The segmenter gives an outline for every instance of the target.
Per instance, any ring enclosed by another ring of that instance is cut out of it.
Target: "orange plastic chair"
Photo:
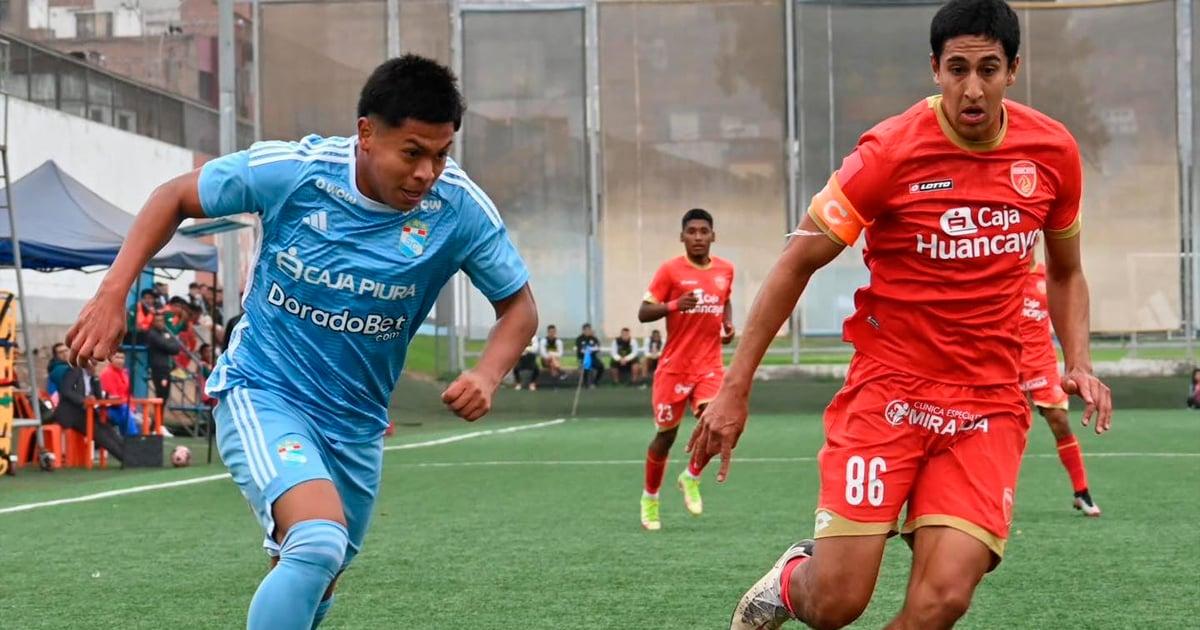
[[[63,452],[63,430],[58,424],[42,424],[44,444],[46,450],[54,455],[54,468],[60,468],[64,465]],[[22,466],[27,462],[36,462],[36,447],[37,443],[36,428],[33,428],[21,436],[18,455],[18,466]]]
[[[94,465],[93,453],[99,452],[99,464],[101,468],[107,468],[107,451],[97,446],[94,439],[95,429],[98,413],[100,422],[107,422],[107,412],[109,408],[125,404],[122,399],[104,399],[86,398],[85,402],[86,412],[86,432],[84,436],[83,468],[92,469]],[[68,448],[68,458],[72,457]]]

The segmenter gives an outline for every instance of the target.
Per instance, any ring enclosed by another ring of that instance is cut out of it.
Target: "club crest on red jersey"
[[[1031,197],[1036,190],[1038,178],[1036,165],[1032,162],[1027,160],[1021,160],[1013,163],[1010,167],[1010,181],[1014,189],[1017,193],[1026,198]]]
[[[713,280],[715,285],[718,289],[724,291],[727,287],[727,278],[724,276],[716,276]]]

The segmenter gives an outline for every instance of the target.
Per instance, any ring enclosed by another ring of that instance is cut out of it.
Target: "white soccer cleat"
[[[1092,499],[1089,491],[1086,489],[1082,491],[1075,493],[1073,505],[1075,509],[1082,511],[1085,516],[1092,517],[1099,517],[1102,512]]]
[[[789,547],[766,574],[745,593],[735,608],[730,623],[730,630],[776,630],[793,617],[784,604],[781,591],[781,573],[786,564],[793,559],[803,557],[812,557],[814,541],[809,538],[798,542]]]

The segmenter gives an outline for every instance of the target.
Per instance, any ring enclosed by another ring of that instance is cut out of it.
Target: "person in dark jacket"
[[[147,348],[149,366],[151,379],[155,390],[155,396],[164,400],[164,404],[169,397],[170,387],[170,374],[175,366],[174,357],[180,352],[182,347],[177,339],[166,327],[164,316],[161,312],[155,315],[151,329],[146,332],[144,340]]]
[[[85,399],[90,396],[100,396],[100,386],[90,368],[70,367],[63,376],[59,391],[60,400],[49,421],[82,434],[86,434],[86,412]],[[109,424],[96,421],[93,428],[95,444],[106,450],[119,461],[123,461],[123,442],[118,430]]]

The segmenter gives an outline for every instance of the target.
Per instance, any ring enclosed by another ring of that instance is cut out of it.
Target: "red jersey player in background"
[[[716,395],[723,375],[722,345],[730,343],[735,334],[730,303],[734,273],[732,263],[709,254],[715,235],[712,215],[703,209],[690,209],[683,217],[680,238],[685,247],[685,255],[666,261],[656,272],[638,312],[639,321],[646,323],[667,317],[667,340],[654,375],[652,397],[653,414],[657,431],[649,446],[646,457],[644,490],[641,502],[641,524],[648,531],[661,529],[659,494],[670,450],[683,417],[685,404],[690,400],[694,417],[699,417],[706,404]],[[702,466],[693,461],[677,478],[677,485],[684,495],[686,509],[695,517],[701,514],[700,478]]]
[[[1081,163],[1075,140],[1059,122],[1003,97],[1016,78],[1020,35],[1017,14],[1001,0],[950,0],[933,17],[930,35],[932,73],[942,91],[868,131],[817,196],[755,298],[737,351],[718,394],[705,411],[688,446],[696,458],[723,457],[718,482],[725,478],[733,449],[748,417],[750,385],[756,368],[811,277],[865,231],[869,285],[856,292],[856,312],[845,322],[844,335],[856,348],[844,385],[824,414],[825,442],[818,455],[820,486],[813,539],[793,544],[735,606],[730,628],[774,629],[793,618],[818,628],[839,628],[856,620],[872,597],[887,537],[902,532],[912,547],[911,571],[903,607],[887,628],[949,629],[967,610],[979,581],[1001,560],[1010,525],[1018,475],[1031,417],[1019,385],[1021,293],[1038,234],[1045,232],[1050,312],[1063,345],[1067,372],[1063,388],[1085,399],[1084,423],[1094,420],[1098,433],[1111,427],[1111,391],[1092,374],[1089,346],[1089,295],[1080,260]]]
[[[1068,408],[1069,397],[1062,387],[1058,367],[1058,360],[1052,338],[1047,300],[1045,265],[1038,263],[1032,266],[1026,278],[1020,321],[1022,346],[1020,380],[1023,390],[1030,393],[1033,405],[1047,422],[1056,440],[1059,457],[1070,478],[1074,493],[1073,505],[1087,516],[1098,517],[1102,512],[1091,498],[1081,448],[1070,427]]]

